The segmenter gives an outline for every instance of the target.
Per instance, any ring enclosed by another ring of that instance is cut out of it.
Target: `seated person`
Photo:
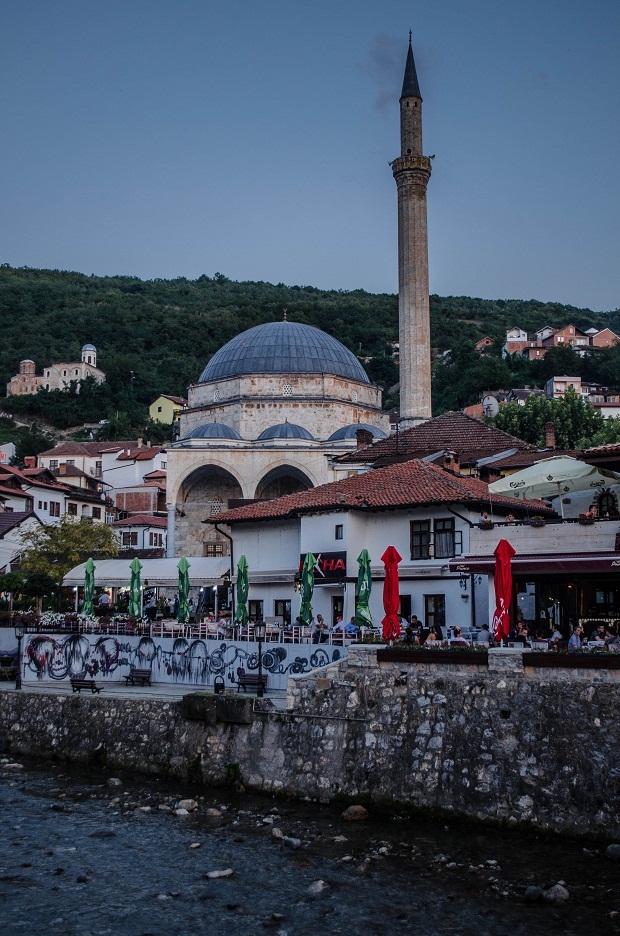
[[[524,645],[528,642],[528,631],[526,626],[524,622],[519,622],[517,625],[516,632],[514,632],[514,636],[511,635],[510,640],[515,643],[520,643]]]
[[[404,627],[405,633],[405,643],[412,643],[418,645],[421,643],[422,629],[422,624],[414,613],[411,617],[410,621],[405,623]]]
[[[459,627],[455,627],[453,630],[453,636],[449,639],[450,644],[458,644],[469,645],[469,641],[462,636],[462,629]]]
[[[344,630],[344,626],[342,616],[338,615],[336,618],[336,623],[334,624],[332,632],[335,634],[341,635]]]
[[[344,632],[346,637],[356,637],[358,633],[357,627],[355,623],[355,615],[353,615],[348,623],[344,626]]]
[[[477,636],[475,641],[477,644],[489,646],[492,642],[492,638],[489,629],[489,625],[485,623],[481,627],[480,631]]]
[[[582,627],[576,626],[568,642],[568,650],[573,651],[581,649],[582,645]]]
[[[478,520],[478,525],[480,526],[491,523],[489,516],[487,511],[482,511]]]
[[[429,645],[430,646],[441,642],[441,635],[437,633],[437,627],[432,626],[429,631],[428,635],[424,643],[425,646]]]
[[[312,642],[315,644],[327,642],[328,638],[328,627],[322,615],[321,614],[317,614],[314,627],[312,633]]]
[[[592,632],[589,638],[589,642],[605,642],[605,627],[603,624],[599,624]]]

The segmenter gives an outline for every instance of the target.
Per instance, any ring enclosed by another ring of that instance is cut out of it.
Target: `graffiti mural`
[[[212,684],[216,677],[222,677],[230,685],[236,683],[238,668],[249,672],[258,671],[258,645],[251,642],[234,642],[185,638],[118,637],[81,634],[61,635],[38,634],[27,639],[24,656],[24,670],[26,678],[30,672],[38,680],[62,680],[74,677],[112,678],[118,680],[133,666],[142,669],[151,668],[154,682],[172,682],[198,686]],[[289,675],[301,675],[346,657],[346,649],[326,645],[298,644],[263,645],[262,671],[272,676],[268,684],[273,688],[285,688]]]

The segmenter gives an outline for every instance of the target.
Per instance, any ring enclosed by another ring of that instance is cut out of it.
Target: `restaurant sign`
[[[325,582],[333,582],[343,579],[346,575],[346,551],[330,552],[315,553],[315,561],[314,573],[315,585]],[[300,573],[305,559],[305,554],[300,555],[300,563],[299,570]]]

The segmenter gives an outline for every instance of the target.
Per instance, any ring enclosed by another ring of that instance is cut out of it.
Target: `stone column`
[[[167,545],[166,554],[167,558],[175,558],[175,531],[176,509],[176,504],[167,504],[168,523],[167,536]]]

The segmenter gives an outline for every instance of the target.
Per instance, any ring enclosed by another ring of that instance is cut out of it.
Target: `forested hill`
[[[361,291],[323,291],[315,288],[232,281],[221,275],[146,281],[127,276],[101,277],[69,272],[0,266],[0,271],[0,385],[4,385],[15,372],[21,359],[33,358],[40,374],[43,366],[56,361],[79,360],[81,346],[89,341],[97,346],[99,367],[108,375],[107,406],[117,410],[149,403],[158,392],[184,394],[189,383],[196,381],[211,355],[234,335],[256,324],[281,319],[285,310],[289,320],[308,323],[331,333],[361,358],[372,380],[387,388],[399,379],[388,342],[398,338],[396,295],[374,295]],[[618,329],[620,312],[604,314],[557,304],[515,300],[495,300],[431,297],[432,344],[436,357],[436,410],[471,401],[480,388],[474,386],[454,387],[464,374],[448,376],[441,353],[451,348],[456,360],[459,353],[469,355],[475,341],[487,334],[497,341],[496,365],[500,367],[499,350],[507,328],[517,324],[530,331],[545,325],[559,326],[571,322],[582,328],[606,325]]]

